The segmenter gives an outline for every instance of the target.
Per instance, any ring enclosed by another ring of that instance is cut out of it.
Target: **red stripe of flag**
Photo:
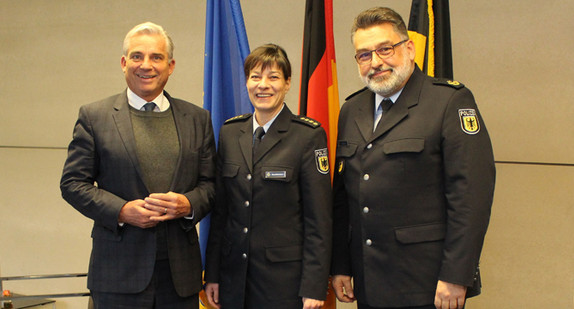
[[[337,131],[337,122],[339,110],[339,102],[333,30],[333,11],[332,0],[306,0],[304,36],[302,59],[299,111],[299,115],[305,115],[319,121],[327,133],[329,152],[331,174],[334,166]]]

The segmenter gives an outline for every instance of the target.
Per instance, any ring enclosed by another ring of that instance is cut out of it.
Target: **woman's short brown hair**
[[[291,77],[291,64],[284,49],[276,44],[265,44],[253,50],[245,59],[244,68],[245,77],[248,78],[251,70],[260,65],[262,66],[262,70],[264,70],[275,65],[281,70],[286,81]]]

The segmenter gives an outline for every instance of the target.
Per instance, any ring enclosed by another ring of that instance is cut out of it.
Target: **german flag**
[[[333,9],[332,0],[307,0],[305,11],[304,38],[303,44],[301,76],[299,110],[299,114],[310,117],[320,122],[327,133],[329,153],[330,169],[332,174],[334,169],[336,141],[337,135],[337,123],[339,111],[339,101],[333,30]]]
[[[449,11],[449,0],[413,0],[412,3],[408,27],[410,39],[415,43],[416,55],[415,61],[421,70],[430,76],[453,79],[452,53]]]
[[[303,42],[301,76],[299,106],[299,114],[313,118],[321,123],[327,134],[331,177],[334,169],[337,132],[337,124],[339,112],[339,101],[333,30],[333,9],[332,0],[307,0],[305,11],[304,38]],[[329,291],[323,309],[336,309],[336,299],[329,281]]]

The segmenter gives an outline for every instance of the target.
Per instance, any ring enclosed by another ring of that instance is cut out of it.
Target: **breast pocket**
[[[226,178],[235,178],[238,174],[240,166],[235,164],[225,163],[222,169],[222,176]]]
[[[347,161],[355,155],[357,150],[357,144],[350,143],[346,141],[338,141],[337,145],[336,156],[336,172],[339,174],[344,174],[345,168],[346,170]]]
[[[403,139],[387,142],[383,146],[383,152],[388,155],[402,153],[421,153],[424,149],[424,138],[406,138],[408,139]]]
[[[346,142],[348,141],[338,141],[336,153],[337,158],[349,158],[353,156],[356,152],[357,148],[357,144]]]
[[[424,138],[406,138],[403,139],[385,142],[382,146],[384,157],[384,165],[382,165],[383,173],[387,179],[392,179],[394,184],[401,186],[406,182],[410,182],[413,181],[412,177],[416,177],[415,181],[418,183],[421,181],[420,176],[424,172],[427,167],[421,159],[421,154],[425,147],[425,142]]]

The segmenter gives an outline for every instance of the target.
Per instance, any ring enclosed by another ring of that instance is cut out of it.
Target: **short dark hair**
[[[407,28],[404,21],[400,15],[395,11],[389,8],[385,7],[375,7],[366,10],[362,12],[355,18],[351,32],[352,41],[357,30],[362,29],[370,28],[370,27],[386,23],[392,24],[393,28],[399,35],[403,40],[409,38]]]
[[[248,78],[250,71],[261,64],[263,70],[276,65],[283,73],[285,80],[288,80],[291,76],[291,65],[286,52],[283,48],[275,44],[265,44],[253,50],[246,58],[244,64],[244,69],[245,77]]]

